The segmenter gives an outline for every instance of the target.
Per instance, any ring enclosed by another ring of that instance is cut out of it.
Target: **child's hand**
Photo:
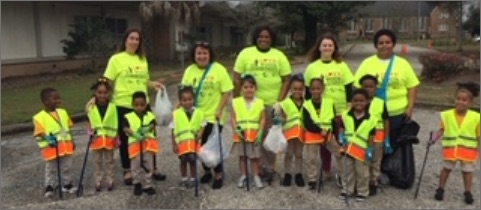
[[[262,141],[263,132],[261,129],[256,136],[255,143],[255,145],[259,145]]]
[[[326,137],[327,133],[325,130],[321,130],[321,135],[322,137]]]

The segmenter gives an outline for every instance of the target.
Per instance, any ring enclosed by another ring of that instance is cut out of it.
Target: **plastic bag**
[[[208,138],[207,142],[203,145],[202,146],[199,151],[198,154],[199,159],[208,167],[214,167],[221,163],[221,159],[226,160],[224,159],[228,158],[229,154],[227,151],[226,145],[223,139],[221,138],[219,130],[217,124],[213,124],[213,129],[211,133]],[[221,154],[223,155],[222,158],[221,158]]]
[[[390,183],[393,186],[402,189],[407,189],[411,188],[414,183],[415,179],[415,160],[413,148],[412,144],[406,143],[408,144],[401,145],[393,154],[387,155],[383,158],[381,165],[381,171],[389,177]]]
[[[172,119],[173,106],[169,98],[165,87],[163,87],[163,89],[158,91],[156,95],[155,105],[153,110],[156,120],[158,126],[167,126],[170,122]]]
[[[265,149],[272,152],[276,154],[283,153],[286,151],[287,147],[287,141],[283,133],[282,126],[280,125],[273,125],[269,130],[268,134],[265,139],[263,145]]]

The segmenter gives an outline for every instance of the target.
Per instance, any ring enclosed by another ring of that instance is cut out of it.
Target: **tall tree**
[[[467,19],[463,24],[463,29],[466,30],[470,31],[472,37],[481,35],[480,34],[480,9],[479,4],[471,4],[469,8],[469,12],[467,18]]]

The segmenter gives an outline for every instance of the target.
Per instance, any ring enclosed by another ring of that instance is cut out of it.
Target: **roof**
[[[376,1],[375,3],[367,6],[358,10],[358,12],[365,16],[370,17],[414,17],[418,16],[418,6],[420,6],[420,16],[423,17],[430,16],[431,12],[436,8],[431,4],[422,1],[418,2],[410,1]]]

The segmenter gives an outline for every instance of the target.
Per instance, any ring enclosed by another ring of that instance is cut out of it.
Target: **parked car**
[[[478,37],[474,37],[473,40],[474,42],[478,42],[479,44],[480,40],[480,36],[476,36]]]

